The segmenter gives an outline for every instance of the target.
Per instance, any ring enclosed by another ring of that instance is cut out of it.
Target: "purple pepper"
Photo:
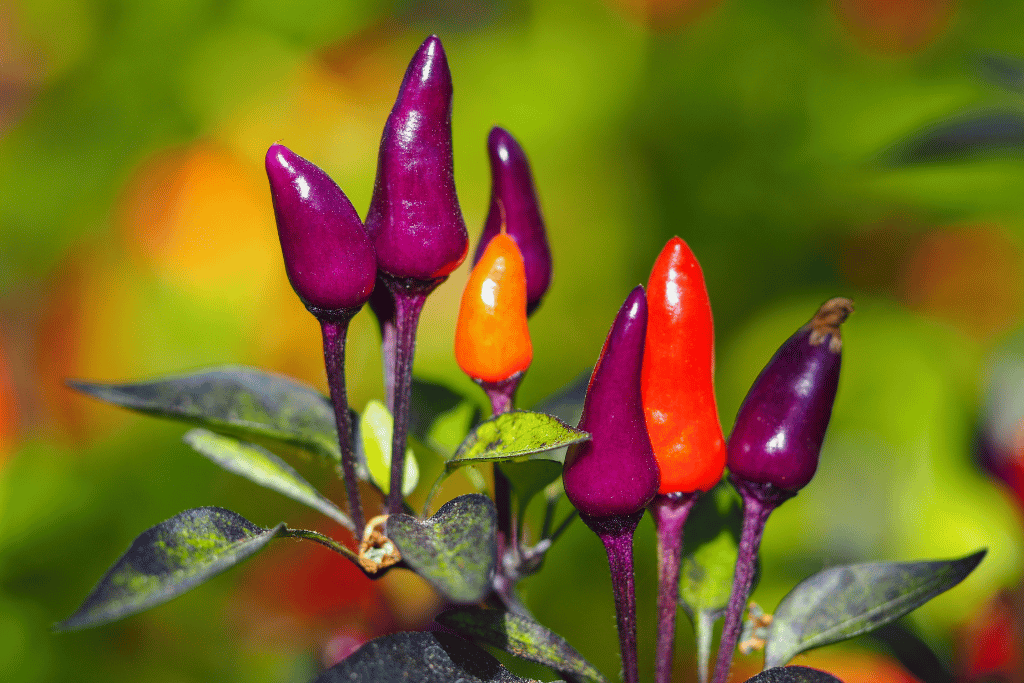
[[[822,442],[830,419],[837,388],[841,362],[840,326],[853,310],[853,301],[838,297],[825,302],[812,319],[782,345],[756,379],[739,409],[734,427],[728,442],[728,466],[734,479],[757,484],[768,484],[785,491],[795,492],[807,484],[816,472]]]
[[[440,40],[431,35],[423,43],[409,64],[395,104],[385,125],[380,145],[376,181],[365,224],[377,251],[377,265],[382,272],[395,278],[430,281],[447,276],[463,261],[468,250],[468,235],[456,193],[453,172],[451,125],[452,86],[450,70]]]
[[[626,299],[617,316],[607,338],[589,384],[579,428],[591,433],[591,440],[570,447],[567,452],[563,472],[564,489],[569,499],[582,515],[597,518],[632,515],[645,508],[658,491],[660,476],[647,431],[641,396],[641,371],[647,324],[647,304],[643,286],[637,286]]]
[[[299,298],[320,323],[323,338],[325,365],[331,399],[335,414],[343,475],[351,514],[357,536],[365,526],[360,499],[345,381],[345,355],[346,335],[350,319],[366,302],[374,289],[377,271],[377,261],[372,243],[351,203],[329,176],[317,166],[281,145],[275,144],[268,149],[265,162],[287,275]]]
[[[323,170],[282,145],[276,144],[269,148],[265,160],[277,225],[288,279],[301,300],[318,318],[344,311],[354,312],[364,305],[373,290],[377,266],[374,249],[355,209],[342,191]]]
[[[522,254],[526,270],[528,315],[535,310],[549,287],[552,274],[552,262],[543,219],[536,193],[529,162],[524,151],[512,135],[503,128],[493,127],[488,137],[488,145],[492,182],[490,209],[473,260],[474,266],[481,257],[491,239],[499,233],[504,218],[507,233],[516,243]]]

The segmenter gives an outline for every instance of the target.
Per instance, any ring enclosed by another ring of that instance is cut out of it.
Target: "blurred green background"
[[[428,33],[440,35],[454,76],[455,179],[472,236],[481,229],[490,191],[484,140],[493,124],[509,128],[530,155],[556,260],[553,287],[531,323],[535,360],[519,395],[527,406],[568,382],[594,362],[616,309],[672,234],[686,239],[702,262],[716,317],[719,407],[727,431],[749,383],[777,346],[833,294],[855,298],[858,311],[845,326],[844,375],[817,479],[771,518],[764,543],[762,583],[753,596],[768,612],[800,578],[837,562],[954,557],[988,546],[990,555],[966,582],[917,612],[908,622],[962,681],[986,667],[1020,667],[1020,649],[1005,655],[985,626],[1020,636],[1017,593],[1024,565],[1020,497],[975,464],[977,434],[991,434],[1004,466],[1024,450],[1018,383],[986,391],[1023,364],[1017,330],[1024,322],[1024,75],[1024,5],[1014,0],[334,0],[184,0],[166,3],[119,0],[15,0],[0,6],[0,676],[10,681],[306,681],[353,642],[428,622],[437,600],[407,572],[374,584],[322,548],[286,543],[166,606],[96,631],[53,635],[49,627],[75,609],[101,574],[142,530],[191,506],[223,505],[263,525],[318,526],[301,508],[219,471],[179,442],[183,429],[93,403],[63,388],[65,377],[119,381],[227,363],[255,364],[325,388],[318,330],[285,281],[262,164],[266,147],[278,140],[328,170],[364,214],[372,189],[378,139],[409,58]],[[581,524],[552,549],[544,572],[524,585],[528,606],[612,678],[619,671],[609,583],[601,545]],[[452,355],[453,323],[467,270],[465,264],[428,300],[420,330],[416,374],[472,394]],[[348,355],[349,400],[357,410],[382,393],[377,327],[367,311],[353,320]],[[799,660],[829,668],[847,680],[914,680],[866,639]],[[642,679],[652,675],[655,571],[652,528],[644,521],[637,542]],[[677,681],[693,680],[691,633],[682,621]]]

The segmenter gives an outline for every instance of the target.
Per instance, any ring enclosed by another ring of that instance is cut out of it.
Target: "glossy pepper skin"
[[[784,342],[756,379],[739,409],[734,428],[728,442],[728,465],[733,478],[756,484],[769,484],[784,491],[795,492],[807,484],[816,472],[821,446],[830,418],[838,384],[842,345],[840,326],[853,310],[853,301],[839,297],[825,302],[810,321]]]
[[[525,153],[514,137],[505,129],[496,126],[490,131],[487,144],[492,180],[490,207],[483,231],[474,257],[474,264],[480,260],[491,239],[502,231],[503,223],[509,236],[514,240],[525,262],[528,312],[533,313],[550,286],[552,271],[551,254],[529,163]]]
[[[266,152],[265,163],[287,275],[292,286],[305,305],[318,317],[338,311],[358,309],[366,302],[374,288],[376,258],[372,243],[357,213],[343,192],[323,170],[282,145],[275,144]]]
[[[647,290],[649,313],[642,376],[643,401],[648,431],[661,474],[660,493],[708,491],[720,480],[726,461],[726,448],[718,416],[713,383],[714,361],[714,335],[711,308],[701,268],[687,244],[678,237],[673,237],[666,245],[653,266]]]
[[[594,518],[620,517],[631,515],[643,510],[659,490],[659,472],[647,431],[641,397],[641,371],[648,315],[643,286],[637,286],[626,299],[613,323],[590,381],[579,426],[593,436],[590,441],[568,447],[563,470],[564,488],[569,499],[581,514]]]
[[[447,276],[463,261],[468,250],[468,235],[456,193],[453,171],[451,128],[452,82],[446,57],[439,38],[431,35],[421,46],[409,64],[394,106],[385,125],[380,145],[376,181],[365,225],[374,242],[380,271],[395,278],[428,281]]]
[[[527,294],[526,273],[521,254],[512,238],[505,233],[499,233],[489,243],[481,258],[473,268],[463,294],[455,334],[455,355],[460,368],[477,381],[492,383],[500,382],[526,370],[532,361],[532,345],[527,324],[526,307]]]

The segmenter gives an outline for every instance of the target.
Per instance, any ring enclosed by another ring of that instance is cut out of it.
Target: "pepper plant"
[[[413,57],[382,135],[376,182],[365,225],[340,188],[320,168],[278,143],[268,148],[266,166],[287,276],[302,303],[321,324],[329,397],[285,377],[246,367],[222,367],[144,382],[114,383],[71,382],[77,390],[116,405],[195,426],[183,438],[194,450],[234,473],[312,507],[352,532],[356,542],[348,546],[320,533],[279,524],[266,526],[219,507],[192,508],[143,532],[58,630],[96,627],[161,604],[287,537],[321,544],[347,558],[374,580],[391,571],[414,571],[432,584],[448,603],[433,632],[392,634],[372,641],[318,677],[317,681],[522,681],[484,649],[485,645],[546,666],[564,681],[608,681],[574,647],[535,619],[516,593],[520,580],[543,569],[543,559],[578,515],[606,548],[612,578],[624,681],[639,682],[633,562],[659,564],[656,682],[673,681],[673,645],[678,607],[692,620],[697,638],[698,670],[680,680],[708,681],[716,623],[724,619],[713,681],[724,683],[745,622],[745,644],[764,647],[766,669],[750,681],[836,681],[825,672],[787,664],[799,652],[868,632],[894,620],[961,581],[978,565],[985,550],[960,559],[836,566],[808,577],[783,598],[770,620],[754,609],[744,622],[763,529],[772,510],[812,482],[839,382],[842,325],[854,308],[847,298],[832,298],[781,347],[754,382],[726,443],[715,406],[712,314],[699,262],[682,238],[672,238],[654,264],[648,286],[631,290],[613,322],[588,384],[569,387],[531,411],[515,408],[516,388],[533,359],[527,317],[539,306],[552,278],[551,255],[526,153],[508,131],[495,127],[488,137],[493,186],[489,212],[460,308],[454,352],[459,365],[486,392],[494,415],[473,425],[453,453],[431,441],[431,428],[447,407],[431,397],[449,394],[411,376],[416,330],[424,300],[466,259],[469,243],[454,184],[451,147],[452,80],[440,40],[431,35]],[[369,301],[381,326],[387,395],[356,414],[348,405],[345,388],[345,340],[349,319]],[[273,451],[284,445],[313,452],[345,481],[345,505],[326,498]],[[405,499],[416,486],[417,468],[406,447],[411,435],[445,461],[422,516]],[[465,467],[490,469],[493,489],[451,499],[426,516],[442,479]],[[657,558],[633,557],[633,533],[649,509],[659,535]],[[548,511],[535,539],[525,523],[527,504],[542,494]],[[557,523],[553,515],[563,494],[576,509]]]

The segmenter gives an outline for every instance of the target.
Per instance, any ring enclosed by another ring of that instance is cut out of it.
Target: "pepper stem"
[[[497,528],[499,535],[499,544],[504,537],[506,550],[511,549],[516,542],[512,520],[512,511],[510,483],[495,462],[493,468],[494,490],[494,498],[497,510]],[[491,403],[493,415],[497,416],[509,412],[513,409],[514,397],[524,373],[519,372],[507,379],[496,382],[489,382],[481,380],[477,382],[486,393]]]
[[[525,609],[514,593],[515,578],[509,575],[516,571],[519,561],[519,538],[516,520],[512,516],[511,484],[503,473],[497,463],[493,463],[494,501],[497,512],[497,536],[499,564],[494,579],[495,590],[510,611],[525,615]],[[504,380],[496,382],[476,380],[488,397],[492,406],[492,412],[495,417],[513,410],[514,397],[524,373],[519,372]]]
[[[658,494],[649,506],[656,528],[658,543],[658,636],[655,663],[655,683],[670,683],[673,661],[679,586],[680,567],[683,548],[683,532],[686,520],[698,497],[699,492]]]
[[[483,389],[491,403],[493,416],[497,416],[513,410],[514,398],[525,371],[521,371],[504,380],[492,382],[481,380],[475,380]]]
[[[403,509],[402,487],[404,474],[404,462],[408,428],[416,331],[420,314],[427,296],[447,278],[425,281],[385,277],[384,281],[393,296],[396,310],[396,341],[393,378],[394,384],[394,423],[392,439],[391,468],[387,509],[389,514],[400,514]]]
[[[369,301],[370,307],[376,316],[381,334],[381,341],[385,394],[388,410],[394,413],[394,373],[397,338],[395,305],[391,293],[378,273],[376,284]]]
[[[348,407],[345,378],[345,357],[346,337],[349,323],[354,312],[345,311],[341,314],[320,320],[323,339],[325,365],[331,400],[334,408],[341,458],[341,465],[349,506],[349,511],[355,525],[357,538],[366,524],[362,509],[356,472],[356,457],[353,449],[351,419]]]
[[[731,482],[740,494],[744,504],[743,523],[732,590],[726,612],[713,679],[713,683],[727,683],[734,651],[741,631],[741,619],[751,589],[759,548],[768,516],[783,502],[796,494],[783,490],[770,484],[750,482],[730,477]]]
[[[642,509],[634,514],[597,518],[581,514],[583,522],[596,533],[605,547],[609,562],[616,609],[617,622],[624,679],[624,683],[639,683],[636,634],[636,611],[633,560],[633,535],[644,513]]]

